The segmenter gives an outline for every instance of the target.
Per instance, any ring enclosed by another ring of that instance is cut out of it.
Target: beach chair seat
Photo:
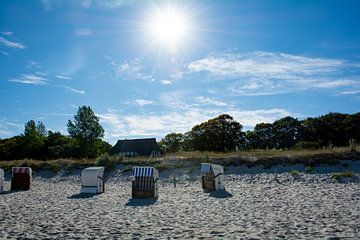
[[[80,191],[82,193],[96,194],[103,193],[105,190],[105,186],[104,175],[105,167],[89,167],[84,169],[83,169],[81,173],[81,179],[82,185]]]
[[[206,163],[202,163],[201,166],[201,170],[202,174],[201,181],[204,192],[210,192],[220,190],[225,190],[224,181],[224,171],[222,166],[221,165]]]

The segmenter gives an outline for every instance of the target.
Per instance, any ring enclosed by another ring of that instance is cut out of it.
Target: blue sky
[[[273,121],[289,115],[301,119],[333,112],[352,113],[359,111],[360,93],[360,18],[358,1],[175,1],[88,0],[70,1],[63,0],[21,1],[0,1],[0,138],[10,137],[22,133],[25,122],[31,119],[44,122],[48,129],[66,134],[67,119],[72,119],[79,106],[89,105],[100,118],[101,123],[105,130],[105,140],[112,144],[121,138],[155,137],[159,140],[166,134],[172,132],[186,132],[194,125],[223,113],[229,113],[247,129],[252,129],[256,123]],[[154,24],[159,16],[162,21],[169,25],[164,34],[154,31]],[[178,22],[163,16],[179,15],[184,26],[178,35]],[[169,43],[168,34],[175,31],[177,38]]]

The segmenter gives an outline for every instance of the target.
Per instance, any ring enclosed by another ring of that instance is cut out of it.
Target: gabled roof
[[[123,153],[135,152],[140,156],[150,156],[153,151],[155,151],[160,152],[160,148],[157,143],[155,138],[145,138],[143,139],[138,139],[120,140],[112,147],[110,151],[110,155],[118,154]]]

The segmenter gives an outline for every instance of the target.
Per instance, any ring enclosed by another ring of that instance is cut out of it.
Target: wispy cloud
[[[81,95],[85,95],[87,93],[83,90],[81,90],[75,89],[73,88],[68,86],[64,86],[64,88],[73,93]]]
[[[299,91],[329,89],[336,89],[342,87],[348,87],[356,85],[360,85],[360,81],[356,80],[360,75],[360,69],[357,65],[342,59],[320,58],[314,58],[281,53],[261,52],[253,52],[245,54],[230,53],[213,55],[207,57],[193,62],[187,65],[188,75],[201,74],[208,81],[222,81],[227,83],[227,88],[240,95],[267,95]]]
[[[129,80],[142,80],[153,81],[154,79],[152,75],[145,73],[146,71],[145,67],[141,65],[139,59],[135,59],[130,61],[126,61],[119,65],[116,69],[116,71],[119,76],[127,78]]]
[[[59,79],[66,80],[68,80],[73,79],[71,77],[67,76],[59,75],[54,76]]]
[[[21,133],[23,129],[24,125],[17,122],[11,121],[7,119],[0,119],[0,136],[1,138],[6,137],[10,137]]]
[[[360,94],[360,90],[350,90],[348,91],[343,91],[339,93],[342,95],[353,95]]]
[[[154,103],[154,101],[142,99],[137,99],[133,101],[133,104],[135,105],[142,106],[140,107],[144,106],[149,105]]]
[[[126,115],[113,111],[108,111],[104,113],[96,113],[100,117],[100,121],[104,126],[106,139],[111,142],[115,142],[116,140],[121,138],[155,136],[159,139],[172,132],[179,132],[184,133],[190,130],[195,125],[224,113],[224,110],[206,110],[198,108],[193,108],[181,112],[173,111],[157,114],[134,114]],[[244,126],[248,128],[254,127],[257,123],[266,122],[272,122],[280,118],[291,115],[296,115],[283,109],[273,109],[248,110],[244,111],[232,110],[226,111]]]
[[[160,82],[164,85],[170,85],[173,83],[169,80],[161,80]]]
[[[7,31],[3,31],[2,34],[8,36],[13,35],[13,32]]]
[[[218,106],[227,106],[228,104],[220,100],[212,98],[204,97],[205,96],[201,96],[196,98],[198,102],[199,102],[203,104]]]
[[[0,44],[2,44],[2,45],[10,48],[21,49],[25,49],[26,47],[23,43],[19,42],[13,40],[13,41],[6,39],[2,37],[0,37]]]
[[[47,81],[45,77],[41,75],[31,74],[24,74],[19,78],[11,79],[7,81],[21,83],[25,84],[38,85],[43,85],[47,84]]]
[[[92,35],[92,29],[90,28],[78,28],[80,29],[75,29],[74,31],[75,35],[80,36],[88,36]]]

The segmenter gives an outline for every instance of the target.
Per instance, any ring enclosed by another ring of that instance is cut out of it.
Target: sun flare
[[[160,45],[164,47],[171,52],[175,52],[184,42],[189,35],[189,23],[186,15],[177,9],[168,7],[164,9],[157,9],[153,14],[148,20],[148,24],[147,29],[151,39],[155,44]]]

